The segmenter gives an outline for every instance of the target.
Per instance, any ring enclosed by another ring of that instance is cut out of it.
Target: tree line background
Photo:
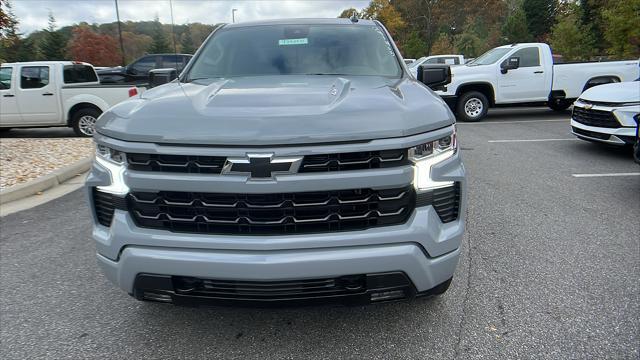
[[[461,54],[474,58],[492,47],[510,43],[534,41],[550,43],[555,53],[562,55],[564,60],[586,60],[598,58],[624,59],[640,57],[640,0],[373,0],[363,9],[345,9],[338,17],[350,17],[354,13],[361,18],[380,20],[388,29],[405,57],[416,58],[432,54]],[[118,39],[117,23],[95,24],[83,23],[57,28],[54,14],[50,13],[47,27],[24,36],[19,31],[19,20],[14,14],[10,0],[0,0],[0,60],[7,61],[59,60],[70,59],[89,62],[97,66],[121,65],[122,55]],[[125,62],[129,62],[147,53],[173,53],[173,36],[175,36],[176,50],[181,53],[193,53],[217,25],[193,23],[173,26],[159,23],[157,16],[154,21],[121,22]]]

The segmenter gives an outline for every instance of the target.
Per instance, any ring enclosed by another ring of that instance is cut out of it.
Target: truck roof
[[[2,63],[2,65],[52,65],[56,64],[65,65],[86,65],[93,66],[89,63],[76,61],[33,61],[29,62],[20,62],[6,63]]]
[[[347,18],[296,18],[292,19],[280,19],[268,20],[254,21],[230,24],[225,24],[224,28],[236,28],[269,25],[374,25],[376,21],[364,19],[358,19],[358,22],[353,22]]]

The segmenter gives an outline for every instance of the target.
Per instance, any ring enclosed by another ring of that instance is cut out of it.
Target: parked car
[[[466,179],[457,143],[454,114],[425,84],[443,81],[444,73],[430,73],[419,82],[406,72],[399,52],[386,29],[378,21],[350,19],[300,19],[230,24],[216,28],[178,79],[145,92],[141,98],[123,102],[105,113],[97,123],[97,155],[85,187],[92,206],[98,263],[108,278],[136,299],[181,304],[236,304],[314,302],[370,303],[441,294],[448,289],[460,254],[466,215]]]
[[[495,106],[506,106],[516,104],[547,104],[551,108],[558,111],[567,109],[582,92],[592,86],[608,83],[634,80],[640,76],[638,60],[621,61],[554,64],[550,47],[542,43],[521,43],[494,48],[464,66],[451,67],[451,81],[447,84],[438,87],[436,92],[442,97],[457,114],[458,119],[465,121],[478,121],[484,118],[489,108]]]
[[[0,128],[4,130],[12,128],[65,126],[72,127],[78,136],[93,136],[95,120],[110,107],[131,97],[138,97],[139,90],[135,87],[118,85],[110,86],[101,86],[94,68],[89,63],[64,61],[4,63],[0,66]]]
[[[637,124],[636,120],[640,112],[640,81],[607,84],[594,87],[587,90],[575,101],[572,114],[571,125],[572,133],[581,139],[615,145],[632,145],[636,143]]]
[[[101,83],[106,84],[135,84],[140,85],[148,83],[149,79],[149,71],[154,69],[163,68],[174,68],[181,72],[193,55],[187,54],[150,54],[139,58],[126,66],[122,67],[107,68],[98,70],[97,71]]]
[[[417,77],[417,70],[420,65],[433,64],[443,64],[456,65],[465,64],[465,59],[463,55],[433,55],[426,57],[422,57],[415,61],[410,64],[408,68],[413,75]]]
[[[404,60],[405,64],[409,65],[410,64],[414,62],[415,62],[416,59],[408,58],[404,58]]]
[[[640,115],[636,115],[635,119],[636,123],[636,137],[634,147],[634,159],[636,163],[640,164]]]

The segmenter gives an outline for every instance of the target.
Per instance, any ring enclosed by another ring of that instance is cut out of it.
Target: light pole
[[[124,49],[122,36],[120,19],[119,17],[118,0],[113,0],[115,1],[115,5],[117,18],[118,32],[120,45],[122,58],[122,66],[125,66],[125,54]]]
[[[232,23],[235,23],[235,12],[238,10],[234,8],[233,10],[232,8]]]

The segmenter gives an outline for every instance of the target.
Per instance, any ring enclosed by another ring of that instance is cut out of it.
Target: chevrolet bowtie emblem
[[[237,175],[248,175],[250,179],[271,179],[278,174],[292,174],[297,173],[303,158],[304,157],[274,157],[274,154],[269,153],[267,154],[249,154],[245,157],[228,157],[222,170],[222,174]]]
[[[589,110],[593,108],[593,105],[591,104],[585,104],[584,107],[585,109]]]

